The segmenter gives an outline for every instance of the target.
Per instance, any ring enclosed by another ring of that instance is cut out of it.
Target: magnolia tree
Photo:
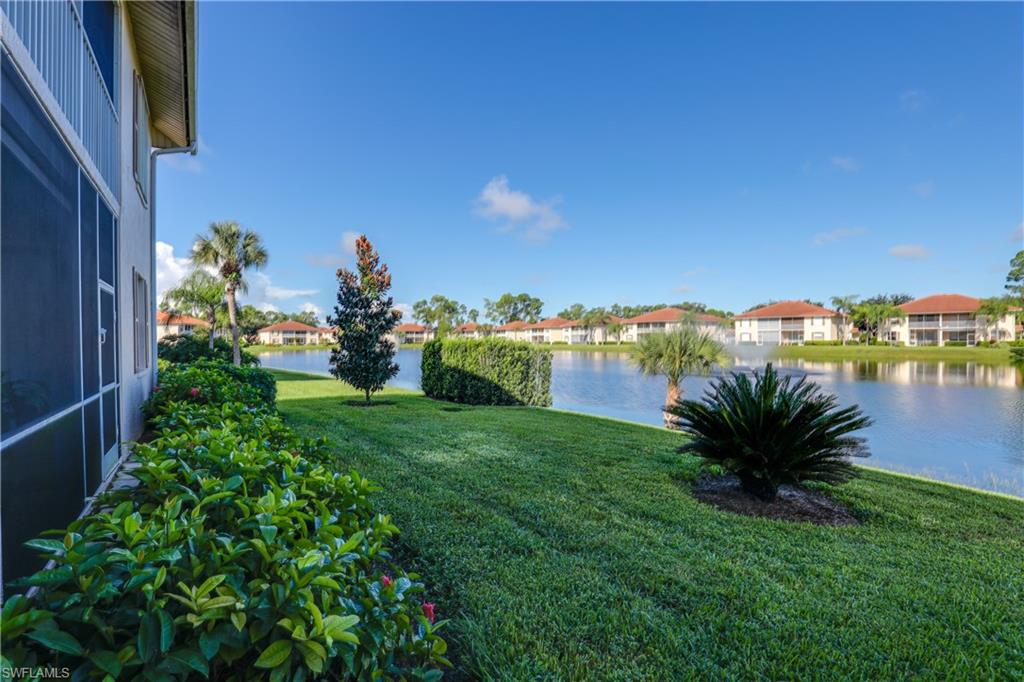
[[[380,258],[364,234],[356,242],[356,273],[344,268],[337,271],[338,284],[337,303],[329,323],[336,327],[334,347],[331,352],[330,369],[332,375],[364,392],[367,405],[371,403],[371,394],[382,389],[388,380],[397,374],[399,367],[393,360],[396,352],[395,344],[390,337],[402,314],[395,310],[393,299],[388,293],[391,286],[391,278],[386,265],[380,263]]]

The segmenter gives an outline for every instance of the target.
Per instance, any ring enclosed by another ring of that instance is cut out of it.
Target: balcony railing
[[[118,116],[83,27],[78,3],[67,0],[0,0],[0,7],[25,48],[64,115],[92,160],[111,194],[116,198],[119,193],[118,170]]]
[[[977,320],[972,319],[965,320],[936,320],[926,321],[910,320],[909,325],[909,329],[932,329],[955,330],[963,330],[974,331],[978,326]]]

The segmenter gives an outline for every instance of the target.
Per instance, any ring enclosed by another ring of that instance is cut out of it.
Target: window
[[[148,287],[146,279],[133,269],[133,310],[134,322],[133,326],[134,332],[134,368],[137,373],[149,368],[150,364],[149,306],[148,293]]]
[[[812,340],[823,340],[824,338],[824,333],[822,332],[813,332],[812,335]]]
[[[133,91],[133,148],[134,152],[133,165],[135,179],[139,191],[144,201],[148,201],[149,175],[149,155],[150,147],[149,124],[149,111],[141,76],[136,73],[133,79],[134,86]]]

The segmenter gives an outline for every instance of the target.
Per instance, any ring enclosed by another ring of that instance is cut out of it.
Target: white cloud
[[[156,256],[157,290],[157,298],[159,303],[166,291],[176,286],[180,280],[186,276],[193,268],[189,257],[175,257],[174,252],[174,246],[165,242],[157,241],[155,246]]]
[[[317,318],[319,322],[322,318],[322,310],[316,304],[311,301],[308,301],[303,303],[300,307],[300,312],[309,312],[314,314]]]
[[[272,300],[285,300],[298,297],[311,296],[319,292],[315,289],[291,289],[274,286],[268,283],[265,289],[266,297]]]
[[[925,96],[923,92],[911,89],[903,92],[899,95],[900,109],[912,112],[920,110],[924,106],[925,100]]]
[[[890,255],[898,258],[918,260],[929,258],[930,252],[925,246],[916,244],[893,245],[889,250]]]
[[[860,162],[853,157],[841,156],[833,156],[831,159],[832,166],[841,170],[848,172],[855,172],[860,170],[862,166]]]
[[[812,239],[812,243],[818,247],[848,238],[866,234],[867,230],[863,227],[856,226],[854,227],[845,227],[817,233]]]
[[[350,256],[354,255],[356,250],[355,244],[360,235],[357,231],[345,231],[338,243],[336,251],[323,253],[307,254],[305,257],[307,263],[314,267],[339,268],[349,263],[351,260]]]
[[[481,191],[476,200],[476,213],[489,220],[504,223],[498,228],[503,232],[519,232],[526,240],[538,242],[547,240],[553,231],[566,228],[567,224],[555,207],[560,202],[557,198],[544,202],[535,200],[528,194],[510,187],[506,176],[498,176],[491,179]]]
[[[923,181],[914,184],[911,188],[914,193],[923,198],[929,198],[934,192],[934,184],[930,181]]]
[[[413,320],[413,308],[411,304],[405,303],[397,303],[394,307],[402,313],[402,322],[409,322]]]

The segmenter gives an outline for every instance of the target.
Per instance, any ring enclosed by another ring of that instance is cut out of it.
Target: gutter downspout
[[[194,141],[191,145],[183,147],[156,149],[151,150],[149,161],[150,183],[149,191],[150,207],[150,250],[151,254],[150,285],[150,340],[152,388],[156,386],[157,380],[157,347],[156,314],[157,307],[156,254],[155,250],[156,240],[156,171],[157,167],[156,160],[158,156],[167,154],[186,153],[196,156],[198,143]]]

